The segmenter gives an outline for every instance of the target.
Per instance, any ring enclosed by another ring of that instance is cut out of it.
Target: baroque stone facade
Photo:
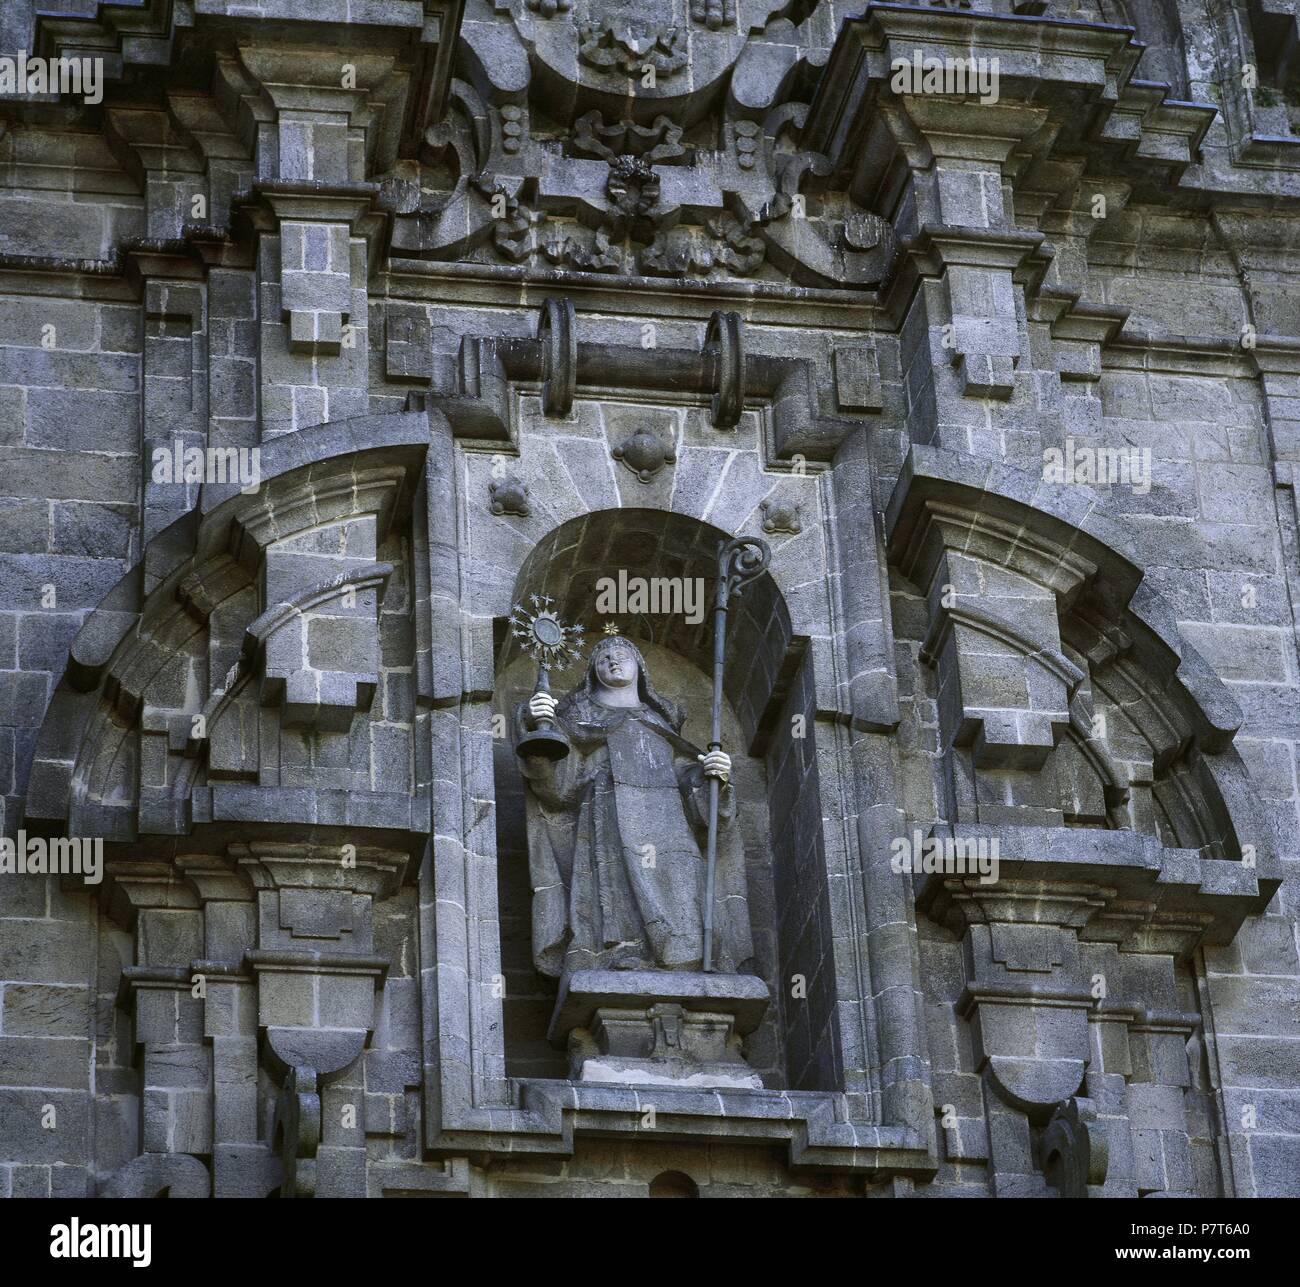
[[[1300,857],[1296,758],[1300,735],[1300,107],[1297,0],[977,0],[909,6],[828,0],[158,0],[4,7],[0,61],[63,59],[103,78],[59,95],[0,80],[0,776],[8,870],[0,870],[0,1196],[789,1195],[1090,1197],[1300,1195]],[[606,628],[634,642],[642,726],[598,710],[606,671],[558,673],[549,714],[516,610],[547,603],[592,646]],[[674,779],[710,739],[717,549],[737,534],[766,541],[771,561],[730,605],[719,719],[726,766]],[[574,873],[591,863],[607,926],[643,896],[635,859],[672,832],[670,936],[646,912],[646,942],[592,931]],[[691,944],[710,790],[719,810],[719,969],[705,974]],[[538,727],[576,745],[559,786],[540,786],[523,753]],[[587,811],[554,841],[571,780],[618,813],[620,837]],[[600,604],[608,581],[667,593]]]

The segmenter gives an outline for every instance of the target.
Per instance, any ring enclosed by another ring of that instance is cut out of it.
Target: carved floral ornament
[[[760,504],[760,511],[763,516],[762,527],[766,533],[780,533],[797,534],[802,531],[801,508],[798,502],[792,500],[764,499]]]
[[[735,0],[689,0],[689,14],[691,21],[714,31],[734,22],[736,13]],[[528,9],[544,18],[550,18],[571,13],[573,9],[573,0],[526,0]]]
[[[495,103],[465,82],[454,82],[448,116],[427,130],[418,161],[404,161],[382,178],[383,203],[394,211],[393,252],[439,259],[501,259],[513,265],[548,261],[591,272],[704,278],[761,275],[844,289],[879,282],[894,260],[890,226],[836,191],[812,192],[829,173],[825,157],[793,147],[808,110],[799,103],[786,103],[760,120],[715,118],[692,145],[674,110],[651,101],[652,116],[587,107],[567,126],[550,118],[544,104]],[[604,161],[604,168],[572,164],[575,158]],[[679,200],[684,183],[693,196],[689,207]],[[544,191],[535,176],[548,175]]]
[[[542,101],[532,108],[513,102],[497,106],[466,82],[455,82],[449,116],[428,131],[418,164],[406,162],[382,180],[386,201],[394,207],[393,253],[439,259],[558,266],[607,275],[641,275],[702,280],[753,277],[838,289],[854,289],[881,283],[896,261],[894,237],[889,222],[861,208],[845,193],[825,188],[830,166],[825,156],[796,147],[807,107],[788,103],[759,119],[714,117],[705,131],[689,134],[672,105],[647,99],[651,114],[577,104],[571,126],[554,120]]]
[[[531,513],[528,497],[529,493],[528,484],[516,475],[512,475],[503,479],[493,481],[489,484],[490,510],[496,516],[511,515],[526,517]]]
[[[637,21],[611,21],[590,24],[580,29],[579,57],[586,64],[600,71],[618,70],[630,77],[646,76],[651,69],[657,76],[667,78],[674,76],[686,66],[689,54],[685,33],[677,27],[658,29],[652,23]]]

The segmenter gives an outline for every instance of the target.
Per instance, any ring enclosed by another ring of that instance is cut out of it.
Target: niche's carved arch
[[[538,542],[521,566],[515,582],[515,602],[534,592],[552,597],[565,621],[581,620],[595,630],[608,618],[595,612],[601,578],[617,579],[619,572],[647,580],[694,580],[703,586],[703,620],[691,624],[679,613],[613,614],[625,633],[639,635],[688,659],[706,676],[712,673],[713,603],[719,545],[732,535],[705,521],[681,514],[647,509],[607,509],[562,522]],[[774,571],[769,569],[733,601],[728,615],[728,664],[724,672],[724,693],[742,722],[750,753],[759,753],[807,648],[807,635],[798,632]],[[514,638],[507,635],[499,665],[506,667],[518,652]]]

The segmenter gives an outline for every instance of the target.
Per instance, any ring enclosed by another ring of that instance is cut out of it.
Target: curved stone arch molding
[[[715,504],[715,496],[697,487],[672,487],[663,505],[593,505],[577,490],[565,491],[563,504],[534,503],[531,514],[511,524],[511,549],[518,552],[517,564],[499,567],[481,596],[462,610],[478,618],[509,616],[513,601],[516,573],[533,557],[540,546],[564,526],[597,514],[640,515],[650,525],[687,520],[717,533],[719,542],[734,534],[762,535],[759,500],[783,495],[790,486],[790,476],[761,472],[745,481],[760,488],[745,500],[743,509]],[[836,623],[843,619],[844,609],[836,600],[836,551],[819,522],[807,524],[804,533],[774,545],[774,556],[762,580],[771,579],[783,634],[800,652],[807,647],[815,657],[814,687],[818,717],[848,723],[852,717],[846,685],[839,681],[850,665],[836,642]],[[833,500],[814,475],[805,479],[806,501],[822,518]],[[539,475],[525,474],[533,498],[544,491],[545,466],[538,464]],[[710,575],[712,549],[692,571]],[[712,663],[701,653],[695,658],[707,674]],[[485,512],[480,522],[500,525]],[[597,625],[594,610],[588,609],[589,625]],[[743,597],[736,606],[743,615],[747,605]],[[474,534],[471,530],[469,552],[474,557]],[[679,468],[691,467],[689,452]]]
[[[945,634],[953,622],[960,622],[993,639],[1018,646],[1035,662],[1056,675],[1073,691],[1085,678],[1084,673],[1061,651],[1042,647],[1030,639],[1009,620],[992,612],[979,613],[951,607],[943,617],[936,620],[922,648],[922,658],[932,661],[937,657]]]
[[[187,792],[201,761],[203,736],[194,737],[194,715],[205,715],[207,728],[254,676],[256,658],[287,622],[353,590],[382,589],[393,566],[361,558],[349,569],[251,612],[223,675],[212,673],[207,694],[190,710],[155,710],[149,703],[151,689],[172,665],[184,664],[207,633],[212,614],[239,595],[256,593],[259,554],[280,539],[351,517],[372,515],[379,541],[397,516],[410,510],[423,483],[431,424],[447,424],[436,411],[357,417],[269,440],[261,448],[261,487],[247,496],[237,483],[204,486],[198,504],[152,540],[143,555],[90,613],[72,643],[67,667],[42,724],[28,792],[25,826],[101,836],[108,840],[135,840],[140,834],[185,834],[193,825]],[[102,798],[91,783],[105,781],[128,739],[145,723],[166,734],[169,753],[182,757],[181,769],[161,791],[149,821],[139,816],[144,795],[137,773],[134,797]],[[416,831],[417,808],[406,825]]]
[[[1186,712],[1193,718],[1197,740],[1208,752],[1228,748],[1243,720],[1240,708],[1225,685],[1178,629],[1172,605],[1145,583],[1140,560],[1118,516],[1111,515],[1107,501],[1090,487],[1049,484],[1030,471],[948,450],[917,444],[911,448],[887,508],[886,523],[892,562],[903,559],[902,546],[915,536],[922,505],[951,498],[969,516],[972,535],[999,523],[1019,528],[1010,552],[1023,562],[1037,555],[1040,575],[1059,580],[1058,597],[1073,598],[1082,587],[1081,570],[1091,566],[1096,583],[1105,587],[1108,604],[1148,631],[1152,642],[1171,657],[1179,686],[1187,698]]]
[[[448,94],[448,112],[438,127],[445,138],[445,149],[456,158],[456,174],[452,190],[436,209],[425,207],[417,193],[406,192],[399,182],[392,187],[399,217],[394,220],[388,249],[393,255],[418,254],[433,250],[451,259],[463,258],[491,235],[494,220],[491,216],[491,186],[475,187],[477,181],[508,183],[508,176],[494,175],[489,167],[501,156],[500,119],[492,114],[472,83],[453,78]]]
[[[1059,624],[1064,647],[1094,664],[1114,663],[1142,701],[1132,721],[1152,745],[1156,767],[1187,756],[1198,772],[1195,808],[1201,834],[1191,848],[1165,848],[1158,862],[1149,851],[1162,848],[1156,838],[1112,831],[1095,855],[1073,829],[1003,827],[1026,871],[1037,862],[1033,852],[1056,846],[1062,853],[1062,873],[1092,862],[1145,869],[1177,906],[1212,913],[1204,941],[1229,941],[1246,915],[1263,910],[1280,884],[1281,872],[1270,821],[1232,740],[1243,721],[1240,708],[1228,689],[1179,630],[1172,605],[1145,582],[1140,558],[1107,501],[1092,489],[1049,484],[1027,470],[917,443],[911,448],[885,513],[889,560],[929,592],[933,617],[926,648],[954,626],[937,606],[938,570],[948,555],[976,557],[1039,587],[1054,600],[1053,629]],[[1018,627],[998,633],[1021,654],[1050,666],[1041,642]],[[1119,854],[1125,834],[1140,845],[1141,859]],[[974,613],[989,630],[997,608],[981,606]],[[1241,859],[1246,846],[1252,846],[1254,864],[1221,859]],[[1000,829],[957,827],[962,834]],[[957,613],[971,615],[968,601],[957,604]],[[1056,838],[1033,840],[1034,833],[1048,831]],[[1040,876],[1050,876],[1051,859],[1045,859]]]
[[[212,1192],[212,1180],[207,1167],[198,1157],[180,1153],[142,1153],[101,1181],[98,1188],[98,1196],[105,1198],[208,1198]]]
[[[292,599],[275,603],[246,627],[239,660],[230,669],[220,687],[216,687],[198,714],[205,729],[210,729],[230,705],[257,676],[257,665],[265,651],[267,641],[287,625],[313,608],[341,599],[348,590],[363,592],[369,589],[382,589],[394,569],[390,563],[372,563],[321,585],[313,587]],[[185,763],[169,785],[171,797],[181,809],[195,780],[207,734],[192,733],[185,746]]]
[[[829,613],[825,599],[805,595],[790,608],[795,573],[774,557],[767,570],[732,600],[728,624],[728,664],[724,673],[724,695],[737,714],[751,755],[765,754],[769,729],[808,650],[810,635],[826,628],[815,613]],[[695,514],[628,507],[581,512],[560,522],[532,548],[520,565],[510,602],[520,601],[525,588],[540,587],[555,600],[562,619],[573,620],[580,608],[566,599],[567,586],[587,587],[587,576],[602,569],[600,563],[591,563],[590,544],[566,547],[566,539],[575,529],[601,527],[613,533],[622,524],[648,523],[662,532],[663,545],[688,546],[687,527],[695,530],[693,561],[682,566],[682,577],[703,579],[716,574],[716,550],[731,534]],[[650,627],[647,618],[640,617],[626,633],[645,634],[692,662],[706,678],[712,674],[711,598],[706,600],[704,625],[698,630],[687,628],[668,634]],[[497,664],[503,670],[520,653],[511,635]],[[837,706],[817,707],[820,718],[844,719]],[[657,570],[654,555],[637,564],[637,571],[653,575]],[[814,691],[831,703],[835,692],[827,684],[818,689],[814,678]],[[601,620],[590,611],[585,622],[592,631],[600,628]],[[706,595],[713,589],[706,580]]]

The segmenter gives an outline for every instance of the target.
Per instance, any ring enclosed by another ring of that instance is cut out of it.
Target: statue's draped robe
[[[534,893],[532,914],[534,961],[539,971],[554,978],[582,969],[625,968],[698,970],[702,966],[708,786],[692,747],[652,707],[607,708],[584,702],[581,719],[561,713],[555,721],[573,743],[571,755],[556,763],[520,760],[532,790],[526,792],[530,869]],[[747,905],[743,849],[729,784],[720,791],[713,946],[714,967],[724,973],[752,969],[753,946]],[[516,711],[516,738],[524,731],[526,704]]]

